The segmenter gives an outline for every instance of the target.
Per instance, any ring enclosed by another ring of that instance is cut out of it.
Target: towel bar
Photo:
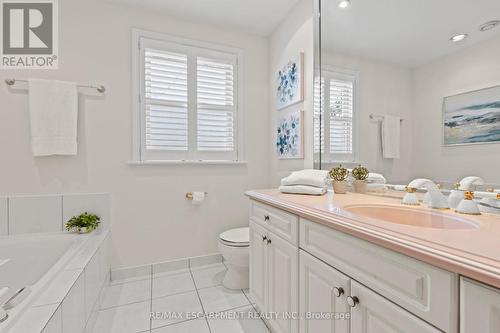
[[[89,88],[96,89],[99,93],[103,93],[107,90],[106,89],[103,85],[96,85],[98,86],[92,85],[87,85],[77,84],[77,87],[85,88]],[[17,82],[27,82],[27,80],[6,79],[5,79],[5,83],[10,86],[12,86]]]
[[[377,121],[382,121],[384,119],[384,115],[372,114],[369,115],[370,120]],[[404,118],[402,118],[401,117],[400,122],[403,122],[404,120]]]

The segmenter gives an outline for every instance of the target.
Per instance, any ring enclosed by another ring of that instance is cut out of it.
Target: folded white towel
[[[72,82],[53,81],[36,79],[28,79],[29,93],[29,105],[31,136],[31,148],[34,156],[62,155],[75,155],[77,152],[77,132],[78,100],[76,83]]]
[[[303,185],[290,185],[286,186],[281,186],[279,187],[279,191],[283,193],[298,194],[317,195],[321,195],[326,194],[327,190],[326,186],[322,187],[309,186]]]
[[[298,185],[303,185],[319,187],[323,187],[327,184],[328,170],[323,170],[308,169],[292,172],[292,174],[286,177],[281,180],[281,186]]]
[[[383,157],[387,159],[400,159],[400,153],[400,117],[389,115],[385,115],[382,124],[382,145]]]

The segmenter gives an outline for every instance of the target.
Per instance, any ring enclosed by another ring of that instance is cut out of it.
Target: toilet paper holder
[[[193,198],[193,192],[187,192],[185,195],[186,198],[190,200],[194,199]],[[204,191],[205,195],[205,196],[209,193],[205,192]]]

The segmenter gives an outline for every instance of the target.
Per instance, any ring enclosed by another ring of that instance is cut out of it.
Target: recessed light
[[[351,1],[349,0],[342,0],[338,3],[338,7],[342,9],[346,9],[347,8],[351,5]]]
[[[468,35],[466,34],[459,34],[452,36],[450,39],[450,41],[454,42],[458,42],[462,41],[468,37]]]
[[[484,32],[492,29],[496,27],[500,24],[500,21],[498,20],[492,20],[494,21],[490,21],[483,24],[479,27],[479,30]]]

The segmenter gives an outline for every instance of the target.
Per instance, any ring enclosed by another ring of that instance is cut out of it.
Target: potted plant
[[[355,193],[366,193],[367,187],[367,183],[366,179],[367,179],[369,174],[369,170],[366,168],[359,165],[359,166],[353,169],[352,171],[352,175],[354,179],[353,185]]]
[[[66,224],[66,231],[75,231],[79,233],[88,233],[93,231],[99,226],[100,222],[100,217],[94,214],[90,214],[86,212],[78,216],[73,216]]]
[[[347,193],[347,181],[346,181],[349,173],[348,170],[340,165],[340,166],[332,169],[329,173],[330,177],[332,180],[334,192],[339,194],[343,194]]]

